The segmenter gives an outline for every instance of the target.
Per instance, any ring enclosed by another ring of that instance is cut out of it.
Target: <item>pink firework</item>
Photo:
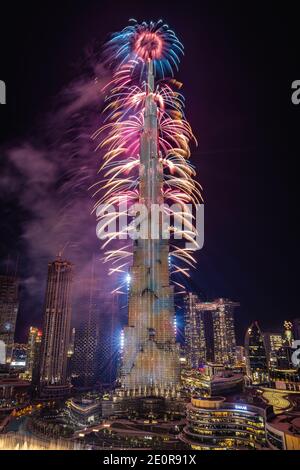
[[[191,153],[189,144],[193,141],[197,144],[190,125],[184,115],[184,97],[179,91],[181,84],[174,80],[165,78],[167,72],[173,75],[173,66],[178,67],[179,55],[183,53],[183,47],[173,32],[161,22],[137,25],[136,21],[119,33],[113,35],[106,48],[106,54],[110,56],[110,63],[113,70],[112,81],[105,87],[106,97],[104,111],[104,124],[92,137],[99,142],[97,148],[103,152],[103,162],[100,169],[102,178],[95,186],[95,195],[101,194],[95,205],[102,232],[114,221],[125,215],[129,215],[131,206],[139,201],[139,166],[140,137],[144,124],[144,113],[147,97],[150,93],[157,106],[159,160],[163,167],[163,201],[180,205],[181,210],[173,214],[170,208],[165,208],[166,214],[183,223],[185,228],[180,235],[195,247],[188,249],[171,244],[171,256],[174,275],[189,276],[189,268],[195,265],[194,251],[197,247],[193,217],[188,208],[189,204],[197,204],[201,202],[201,187],[195,180],[195,170],[189,160]],[[131,261],[131,246],[127,243],[125,247],[105,251],[104,261],[110,264],[110,274],[126,272]],[[157,75],[161,77],[156,87],[149,86],[143,75],[145,69],[151,63]],[[131,230],[131,226],[126,226],[108,234],[103,246],[108,247],[110,243]],[[111,211],[99,210],[100,205],[115,208]],[[182,291],[183,285],[176,280],[175,283]],[[119,210],[126,201],[127,205],[123,212]],[[168,230],[172,233],[174,227],[170,226]],[[118,292],[122,291],[122,285],[117,288]],[[188,266],[183,267],[182,262]]]

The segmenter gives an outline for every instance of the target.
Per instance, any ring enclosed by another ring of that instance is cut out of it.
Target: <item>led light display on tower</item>
[[[184,98],[178,90],[181,86],[173,77],[174,69],[177,70],[183,47],[172,30],[161,21],[139,24],[134,21],[123,30],[113,35],[106,48],[106,56],[113,70],[113,77],[107,88],[105,123],[94,135],[95,140],[101,135],[100,149],[106,149],[101,170],[104,175],[97,193],[104,189],[105,195],[94,205],[99,219],[98,234],[100,238],[111,223],[122,216],[131,214],[135,204],[142,205],[145,211],[142,218],[134,218],[135,222],[108,233],[104,248],[119,235],[134,234],[125,247],[107,250],[104,261],[111,264],[110,274],[128,272],[129,266],[130,282],[128,297],[129,311],[128,325],[124,329],[124,346],[122,376],[122,389],[126,395],[147,396],[175,396],[179,389],[179,351],[175,341],[174,320],[174,286],[170,284],[171,271],[189,277],[188,268],[181,267],[184,262],[193,267],[195,263],[193,252],[197,246],[192,216],[187,205],[201,202],[199,185],[194,181],[195,171],[189,161],[191,140],[195,140],[191,128],[184,115]],[[190,243],[178,246],[170,242],[170,233]],[[125,282],[115,291],[126,292],[126,275]],[[156,220],[152,209],[159,207],[159,214]],[[185,219],[184,230],[175,229]],[[172,216],[177,223],[166,223]],[[172,266],[170,266],[170,249],[172,253]],[[182,290],[183,286],[177,282],[177,286]],[[115,207],[107,212],[107,207]]]

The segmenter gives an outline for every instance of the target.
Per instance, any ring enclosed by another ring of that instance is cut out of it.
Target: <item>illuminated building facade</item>
[[[95,400],[91,398],[82,397],[81,399],[77,399],[73,398],[66,402],[66,411],[70,420],[75,427],[82,427],[91,426],[100,422],[101,416],[101,404],[99,400]]]
[[[17,373],[12,373],[8,373],[0,374],[0,411],[12,411],[15,407],[25,403],[25,404],[29,402],[29,392],[30,384],[28,381],[20,379]]]
[[[196,369],[207,360],[207,348],[205,330],[204,319],[201,311],[198,307],[200,303],[199,297],[193,293],[189,293],[185,298],[184,307],[185,335],[185,350],[188,367]]]
[[[269,376],[268,357],[264,339],[263,335],[257,322],[255,322],[247,329],[245,340],[246,362],[247,374],[251,379],[253,384],[263,384],[268,382]]]
[[[76,388],[90,389],[96,384],[99,374],[99,357],[97,356],[99,349],[99,326],[100,316],[99,293],[99,281],[93,275],[91,278],[81,282],[84,291],[81,297],[76,304],[77,313],[80,319],[80,322],[75,332],[74,349],[74,353],[72,357],[72,382]]]
[[[37,328],[31,326],[29,330],[27,349],[26,369],[25,373],[27,378],[34,383],[37,384],[37,378],[39,366],[40,354],[41,343],[42,337],[42,332]]]
[[[291,347],[293,342],[293,326],[292,322],[288,321],[285,321],[284,324],[284,346],[286,346]]]
[[[283,346],[283,338],[282,334],[278,333],[277,333],[268,332],[263,334],[266,348],[269,361],[269,366],[272,367],[276,367],[277,365],[278,358],[278,354],[280,350]]]
[[[294,350],[292,347],[284,345],[278,351],[276,355],[276,368],[281,369],[292,369],[296,367],[293,364],[292,358]]]
[[[234,309],[239,306],[239,303],[231,301],[227,299],[220,298],[210,302],[200,302],[198,305],[198,310],[203,314],[205,313],[210,315],[212,319],[213,337],[213,360],[217,363],[227,365],[234,365],[236,361],[236,342],[234,318]]]
[[[17,368],[25,370],[26,365],[27,353],[27,344],[24,344],[14,343],[13,347],[11,363],[10,364],[12,368]]]
[[[234,365],[236,358],[236,343],[234,319],[234,309],[239,306],[239,303],[224,299],[218,299],[211,304],[214,308],[213,315],[214,343],[214,358],[215,362]]]
[[[279,369],[275,368],[270,370],[270,386],[278,390],[285,390],[295,392],[300,392],[300,369],[291,368],[283,369]]]
[[[89,389],[95,385],[97,378],[97,359],[96,354],[98,345],[99,327],[92,329],[91,327],[92,323],[90,319],[84,319],[80,326],[76,328],[75,336],[74,351],[71,361],[71,374],[72,384],[77,388]]]
[[[10,363],[12,358],[12,354],[14,341],[15,329],[19,303],[18,298],[18,281],[16,277],[12,276],[1,275],[0,278],[0,339],[5,345],[5,358],[0,356],[0,361]]]
[[[295,412],[287,413],[287,412],[272,417],[272,419],[268,420],[266,424],[266,434],[267,440],[269,447],[273,450],[300,450],[300,412]]]
[[[268,415],[272,411],[271,407],[266,407],[263,404],[255,406],[252,404],[236,401],[227,402],[224,397],[217,396],[210,398],[192,398],[191,402],[187,407],[187,424],[182,433],[180,438],[194,450],[260,450],[266,447],[265,430],[265,422]]]
[[[127,308],[122,308],[121,300],[121,296],[116,293],[111,293],[107,291],[102,291],[99,298],[100,306],[100,330],[98,359],[99,373],[99,381],[104,388],[111,388],[115,382],[120,372],[120,356],[123,340],[121,341],[121,333],[122,327],[128,319],[123,319],[127,312]]]
[[[187,369],[182,372],[182,384],[185,390],[189,392],[188,396],[198,393],[206,397],[221,395],[227,395],[243,391],[244,385],[244,377],[242,373],[234,373],[228,370],[214,371],[214,367],[210,365],[204,368],[200,371],[195,369]]]
[[[175,396],[179,389],[180,379],[179,351],[175,341],[174,326],[174,302],[173,289],[170,285],[169,274],[169,241],[162,238],[161,220],[159,224],[159,237],[153,237],[149,231],[146,237],[134,240],[133,264],[130,270],[131,282],[129,296],[129,312],[128,325],[124,329],[124,347],[122,377],[122,387],[127,395],[142,395]],[[140,202],[148,208],[148,227],[152,226],[150,215],[152,204],[163,204],[163,166],[159,159],[158,148],[158,109],[152,92],[154,88],[154,78],[151,60],[148,67],[148,93],[146,99],[143,128],[140,140],[140,165],[139,192]]]
[[[245,350],[244,346],[236,346],[236,361],[237,365],[244,365],[245,363]]]
[[[71,292],[73,273],[73,267],[71,263],[63,260],[60,256],[53,262],[49,263],[48,268],[48,276],[46,294],[43,331],[42,344],[40,378],[41,396],[59,397],[63,396],[69,392],[69,384],[67,378],[67,358],[70,339],[71,305]]]

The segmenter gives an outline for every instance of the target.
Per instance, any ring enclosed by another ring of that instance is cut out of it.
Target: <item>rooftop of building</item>
[[[197,396],[197,395],[193,396],[192,399],[197,399],[201,400],[205,405],[205,401],[208,405],[210,400],[212,403],[223,402],[225,406],[233,405],[249,406],[253,406],[265,410],[268,408],[272,409],[268,403],[264,400],[261,393],[256,390],[252,389],[247,389],[243,392],[238,394],[234,394],[230,395],[225,398],[220,396],[206,397]]]
[[[300,412],[292,412],[288,413],[284,413],[279,415],[276,415],[270,420],[267,422],[270,424],[280,431],[284,432],[285,433],[289,433],[296,436],[300,436]]]
[[[239,373],[228,373],[224,372],[226,373],[218,373],[213,375],[211,379],[212,382],[226,382],[244,380],[244,378],[243,374]]]

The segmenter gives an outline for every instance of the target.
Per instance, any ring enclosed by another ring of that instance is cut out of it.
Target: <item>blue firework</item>
[[[133,72],[137,70],[142,74],[147,63],[151,60],[153,64],[156,75],[162,78],[169,76],[173,76],[173,69],[178,70],[180,59],[184,52],[184,48],[182,44],[178,39],[174,31],[172,31],[166,23],[165,25],[161,19],[156,22],[152,21],[148,23],[144,21],[140,24],[135,20],[131,18],[130,24],[121,31],[113,34],[111,38],[108,42],[105,49],[105,54],[107,61],[117,68],[131,61]]]

